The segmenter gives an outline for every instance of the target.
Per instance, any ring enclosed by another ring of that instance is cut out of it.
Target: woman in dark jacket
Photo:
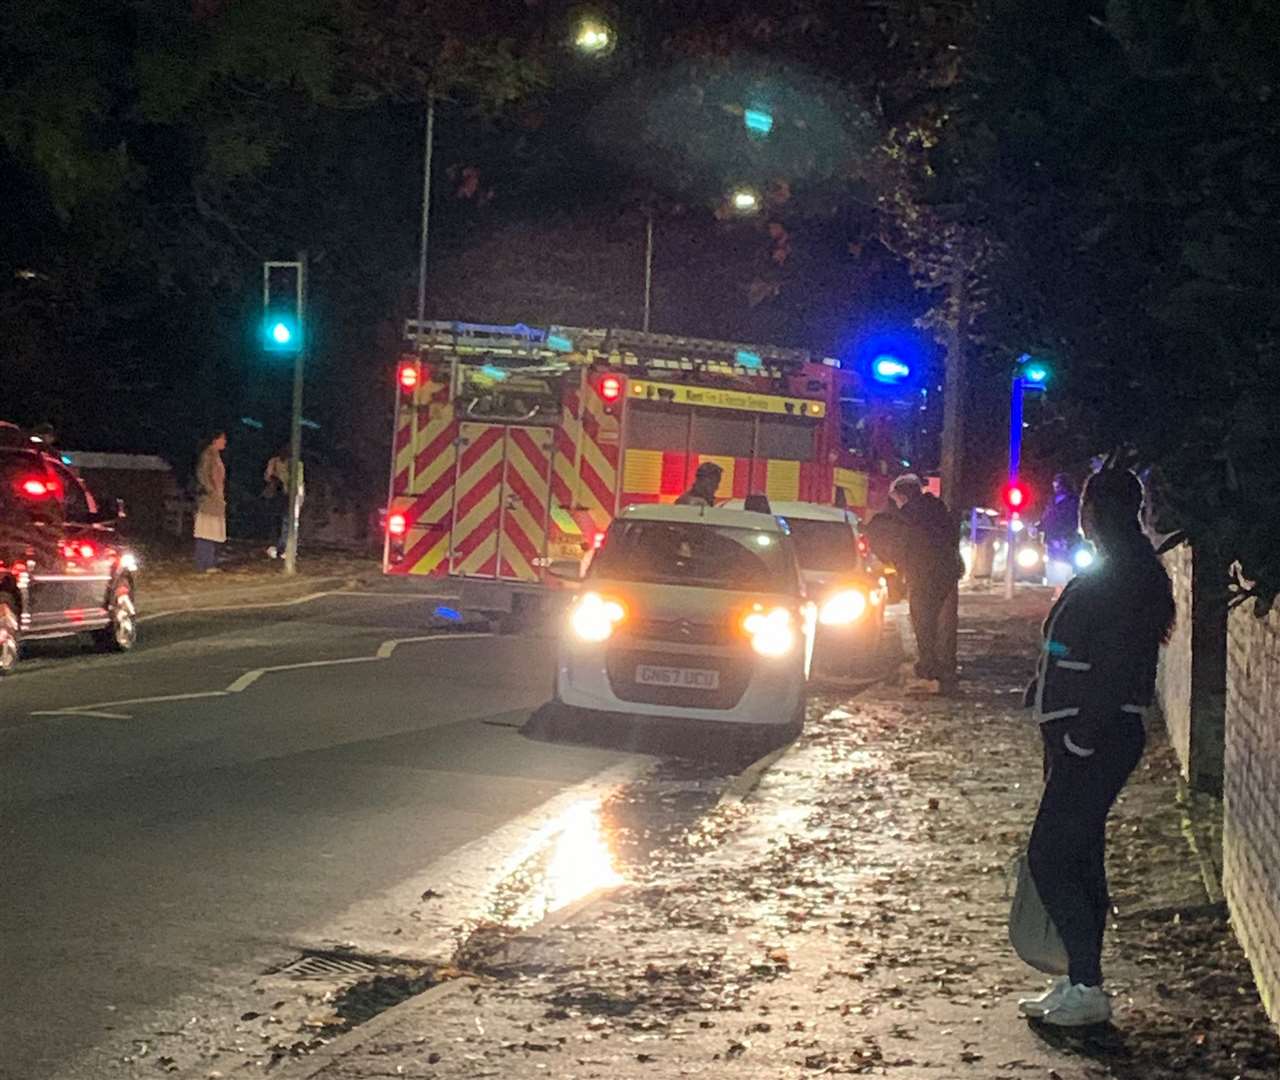
[[[1104,863],[1106,821],[1109,811],[1143,753],[1145,738],[1142,716],[1153,697],[1159,646],[1167,640],[1176,617],[1170,581],[1139,524],[1144,491],[1136,475],[1124,469],[1103,469],[1087,481],[1081,501],[1080,525],[1101,556],[1090,572],[1070,582],[1047,617],[1036,677],[1026,693],[1042,732],[1045,751],[1045,787],[1028,848],[1029,867],[1042,900],[1066,947],[1071,969],[1046,994],[1019,1002],[1023,1014],[1058,1026],[1080,1026],[1108,1021],[1111,1001],[1102,988],[1101,949],[1109,903]]]

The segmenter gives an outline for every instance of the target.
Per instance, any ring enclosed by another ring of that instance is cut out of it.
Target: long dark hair
[[[1134,593],[1133,601],[1148,618],[1151,634],[1161,642],[1168,642],[1175,622],[1176,612],[1170,579],[1141,526],[1140,519],[1144,495],[1140,479],[1130,470],[1111,467],[1096,472],[1086,481],[1081,500],[1081,519],[1089,521],[1090,531],[1104,554],[1104,565],[1109,566],[1123,586]]]

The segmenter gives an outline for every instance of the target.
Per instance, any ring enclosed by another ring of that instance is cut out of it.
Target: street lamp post
[[[428,94],[424,144],[423,192],[422,199],[416,313],[417,331],[421,336],[425,320],[427,259],[429,234],[435,116],[435,95],[433,91]]]
[[[654,231],[653,211],[651,207],[646,209],[646,236],[645,249],[643,331],[647,333],[650,330]]]

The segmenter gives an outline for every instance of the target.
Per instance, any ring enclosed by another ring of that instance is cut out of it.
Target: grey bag
[[[1011,944],[1021,959],[1037,970],[1052,975],[1067,975],[1069,964],[1067,953],[1057,929],[1045,910],[1029,868],[1027,855],[1023,852],[1015,861],[1016,886],[1009,917],[1009,936]]]

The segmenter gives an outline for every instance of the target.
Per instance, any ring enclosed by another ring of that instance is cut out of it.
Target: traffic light
[[[1051,370],[1045,362],[1028,354],[1023,354],[1019,359],[1018,377],[1022,380],[1025,389],[1042,389],[1050,378]]]
[[[303,283],[302,264],[296,261],[288,262],[263,262],[263,313],[261,329],[262,348],[269,353],[293,355],[301,350],[303,341]]]
[[[1002,500],[1006,508],[1014,513],[1025,510],[1030,500],[1030,492],[1021,482],[1015,481],[1006,484],[1002,492]]]

